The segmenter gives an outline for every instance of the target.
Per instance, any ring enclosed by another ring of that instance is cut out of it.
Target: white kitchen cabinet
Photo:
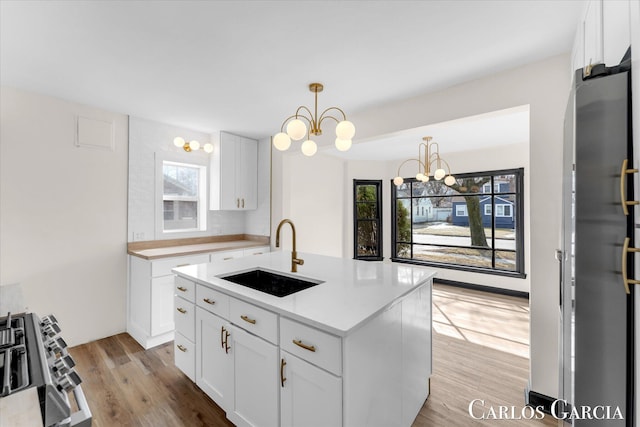
[[[614,66],[619,63],[631,43],[631,30],[630,17],[631,1],[625,0],[620,1],[592,0],[586,3],[584,14],[578,26],[572,54],[572,73],[576,70],[590,65],[603,64],[607,66]]]
[[[213,142],[214,148],[210,162],[210,210],[253,210],[257,208],[257,175],[258,167],[257,156],[258,150],[257,146],[258,141],[227,133],[221,131],[219,140]]]
[[[195,344],[183,336],[179,333],[176,333],[174,341],[174,355],[175,365],[189,378],[193,381],[195,381]]]
[[[230,314],[238,314],[234,322],[245,323],[250,327],[257,327],[256,332],[271,335],[271,325],[266,332],[262,329],[263,323],[268,324],[274,315],[277,327],[277,315],[233,298],[224,299],[224,295],[201,286],[197,286],[196,331],[196,384],[221,407],[226,411],[228,419],[238,426],[279,426],[277,367],[278,367],[278,346],[258,337],[231,323],[228,318]],[[216,313],[226,316],[224,318],[210,312],[214,309],[224,308]],[[205,299],[217,302],[212,304],[199,302]],[[242,320],[242,316],[256,323],[252,323]]]
[[[130,262],[128,300],[127,332],[146,349],[170,341],[174,338],[174,275],[170,269],[183,265],[196,264],[208,262],[209,258],[208,254],[193,255],[149,260],[134,256],[130,256]]]
[[[294,427],[301,426],[312,427],[342,427],[342,379],[299,358],[285,351],[281,351],[280,369],[281,399],[281,427]]]
[[[231,334],[229,338],[230,351],[234,366],[234,399],[232,407],[227,409],[227,416],[229,420],[238,426],[255,426],[274,427],[279,425],[278,394],[278,347],[235,326],[231,326]]]
[[[231,407],[233,399],[233,349],[228,343],[230,332],[229,324],[226,320],[211,313],[200,307],[196,307],[196,353],[195,357],[196,383],[208,396],[224,409]]]

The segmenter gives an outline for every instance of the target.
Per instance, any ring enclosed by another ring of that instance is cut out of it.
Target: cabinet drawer
[[[226,251],[214,252],[210,254],[210,263],[218,263],[236,258],[240,258],[244,256],[244,250],[240,249],[241,250]]]
[[[244,249],[243,254],[244,252],[244,256],[259,255],[270,252],[270,247],[268,246],[262,246],[258,247],[255,247]]]
[[[240,327],[277,345],[278,339],[278,315],[274,313],[245,302],[230,297],[230,315],[229,320]]]
[[[202,285],[196,285],[196,304],[204,309],[225,319],[229,319],[229,296],[217,291]]]
[[[175,295],[177,295],[192,303],[195,302],[195,283],[192,281],[176,275],[175,280]]]
[[[205,263],[209,263],[209,258],[208,254],[196,254],[198,255],[193,255],[178,257],[165,258],[152,261],[151,265],[152,277],[156,277],[173,274],[171,269],[181,266]]]
[[[280,318],[280,347],[290,353],[340,376],[342,372],[342,347],[341,338],[291,320],[286,318]]]
[[[177,295],[174,298],[175,311],[174,309],[175,329],[178,334],[179,333],[191,341],[195,341],[195,305]]]
[[[195,381],[195,344],[179,333],[176,332],[174,342],[174,355],[175,365],[193,381]]]

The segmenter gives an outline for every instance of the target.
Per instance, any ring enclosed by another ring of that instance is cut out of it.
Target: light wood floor
[[[528,377],[529,308],[527,299],[504,296],[434,284],[433,301],[434,334],[433,338],[434,370],[431,380],[431,394],[415,421],[414,427],[463,427],[481,425],[527,426],[557,426],[556,421],[551,416],[544,420],[496,420],[476,421],[468,415],[468,405],[474,399],[484,399],[486,407],[502,405],[515,406],[517,414],[524,405],[524,390]],[[173,366],[173,347],[172,342],[146,351],[126,333],[114,336],[72,348],[70,351],[77,363],[77,369],[83,380],[83,388],[93,414],[93,427],[132,426],[231,426],[222,410]]]

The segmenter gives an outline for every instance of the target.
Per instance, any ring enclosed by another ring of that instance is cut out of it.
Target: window
[[[382,260],[382,210],[381,189],[382,181],[378,180],[354,180],[354,259],[365,260]],[[416,216],[418,216],[418,212],[416,208]]]
[[[206,187],[206,167],[200,165],[180,163],[169,161],[162,161],[162,184],[163,232],[191,231],[206,230],[206,199],[205,195]]]
[[[525,277],[524,270],[523,189],[523,169],[514,169],[456,175],[456,184],[447,187],[442,181],[431,180],[425,183],[407,178],[401,186],[391,185],[393,225],[392,234],[392,260],[396,261],[518,277]],[[427,215],[415,216],[416,206],[427,206]]]

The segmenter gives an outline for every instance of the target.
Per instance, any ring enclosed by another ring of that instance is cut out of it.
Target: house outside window
[[[162,164],[162,186],[163,232],[177,232],[206,230],[206,167],[200,165],[174,162],[164,160]]]
[[[523,169],[513,169],[456,175],[456,184],[447,187],[443,182],[432,179],[424,183],[408,177],[401,186],[392,185],[392,241],[392,261],[403,262],[525,278],[524,268],[523,185]],[[430,206],[428,215],[415,216],[415,206]]]
[[[354,180],[354,259],[376,261],[382,260],[382,203],[381,180]]]

